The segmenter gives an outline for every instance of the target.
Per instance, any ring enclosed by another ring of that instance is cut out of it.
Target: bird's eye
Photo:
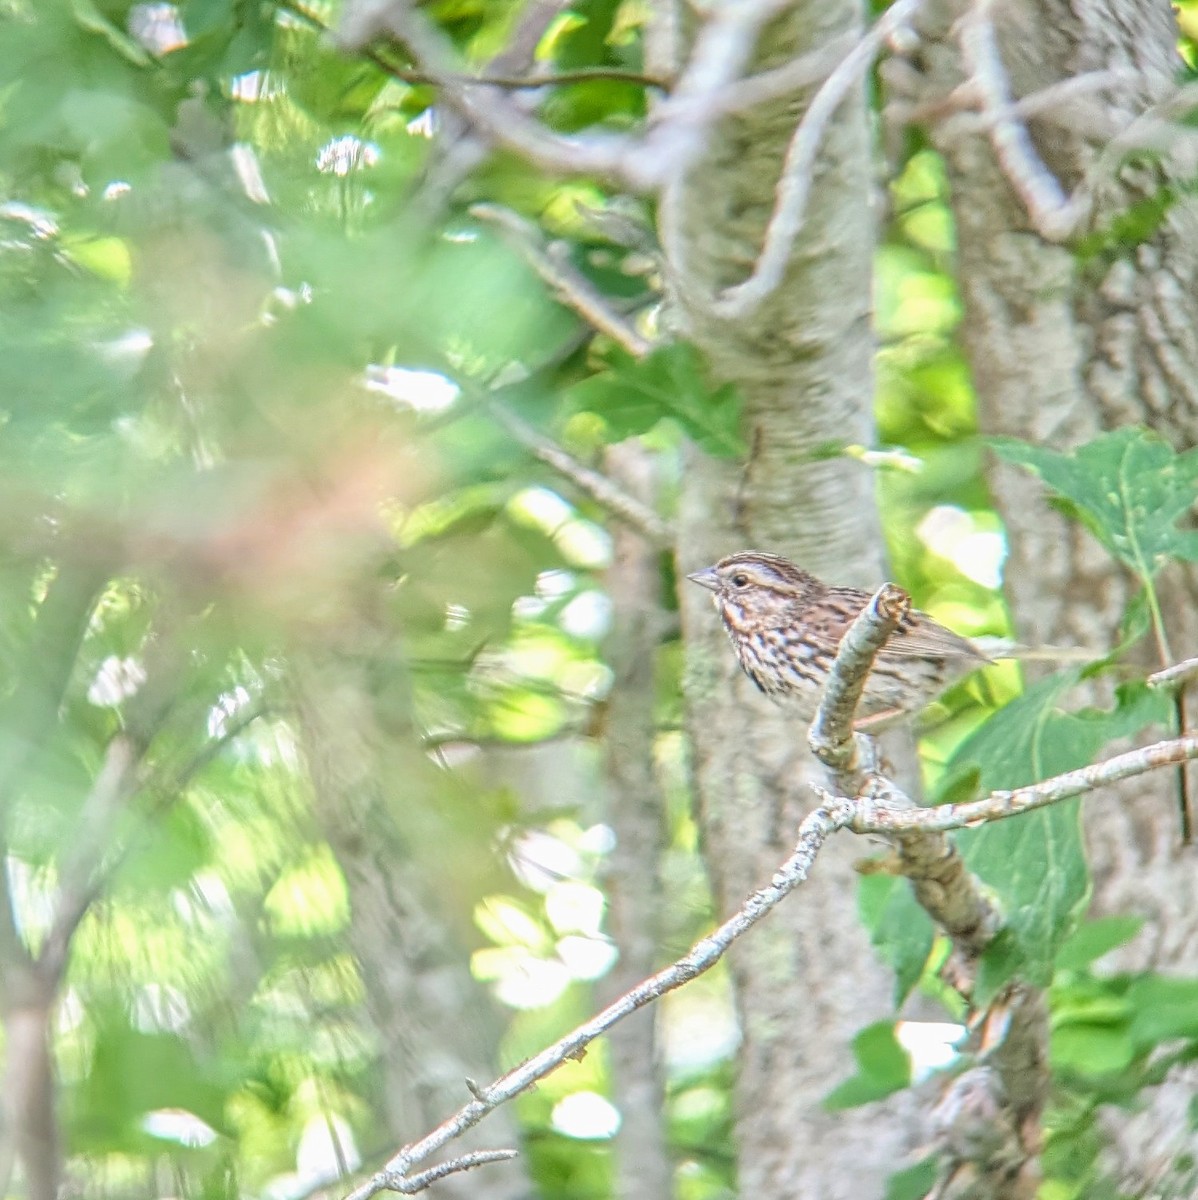
[[[747,587],[750,581],[748,576],[743,573],[738,573],[733,576],[731,581],[735,587],[742,588]]]

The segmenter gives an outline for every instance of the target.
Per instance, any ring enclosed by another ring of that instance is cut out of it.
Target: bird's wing
[[[941,625],[923,613],[913,613],[906,617],[879,653],[885,656],[904,657],[940,657],[974,659],[980,664],[991,661],[981,650],[970,641]]]

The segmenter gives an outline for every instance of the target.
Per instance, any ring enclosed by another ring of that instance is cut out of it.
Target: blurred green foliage
[[[498,400],[590,461],[609,443],[641,435],[676,479],[683,437],[729,458],[744,453],[736,388],[713,386],[695,347],[668,344],[637,360],[593,335],[468,208],[477,199],[512,206],[558,237],[571,263],[635,320],[656,302],[655,267],[587,222],[585,208],[629,210],[594,184],[550,182],[497,153],[439,198],[431,161],[434,91],[386,68],[405,66],[395,47],[347,59],[325,37],[338,5],[192,0],[174,7],[113,0],[0,3],[0,513],[0,808],[15,929],[34,955],[48,943],[73,863],[92,858],[98,889],[73,941],[53,1031],[68,1168],[89,1193],[299,1196],[318,1176],[296,1161],[317,1134],[330,1143],[318,1164],[375,1162],[396,1144],[382,1120],[379,1035],[366,1016],[366,985],[345,940],[352,916],[345,874],[313,817],[316,802],[287,669],[304,656],[362,657],[381,724],[406,731],[437,770],[432,821],[398,805],[416,854],[449,865],[463,952],[507,1014],[500,1066],[534,1052],[593,1008],[592,984],[612,962],[602,922],[606,839],[596,749],[611,672],[605,660],[608,516],[562,484],[492,418]],[[960,314],[943,171],[934,153],[916,145],[892,185],[893,217],[878,256],[879,446],[825,448],[875,461],[895,571],[920,604],[967,633],[1003,633],[1001,528],[983,485],[968,369],[953,333]],[[1014,970],[1054,985],[1054,1063],[1066,1097],[1049,1152],[1055,1178],[1085,1177],[1095,1105],[1127,1101],[1159,1065],[1158,1046],[1197,1038],[1191,981],[1091,976],[1094,927],[1075,929],[1089,894],[1073,805],[974,832],[967,854],[1012,921],[996,981]],[[925,743],[930,777],[940,789],[1012,786],[1090,761],[1106,742],[1168,718],[1144,689],[1123,689],[1108,712],[1063,709],[1068,673],[1022,693],[1016,672],[996,669],[987,688],[969,684]],[[1007,444],[999,452],[1036,470],[1146,584],[1170,557],[1192,557],[1192,535],[1174,524],[1193,496],[1194,460],[1126,430],[1068,456]],[[704,1044],[667,1061],[668,1123],[684,1200],[729,1196],[735,1178],[730,1093],[735,1041],[725,979],[718,974],[680,999]],[[519,1101],[531,1173],[543,1196],[591,1198],[611,1189],[610,1130],[588,1135],[562,1119],[562,1100],[610,1089],[605,1055],[597,1050]],[[686,790],[678,695],[679,643],[672,634],[659,653],[660,760],[669,788],[667,950],[676,952],[711,921]],[[641,8],[614,0],[577,0],[541,40],[538,58],[561,68],[641,68]],[[929,975],[933,931],[901,882],[867,879],[862,909],[904,995]],[[645,116],[643,86],[597,79],[538,91],[539,113],[559,130],[625,127]],[[832,1095],[833,1107],[861,1103],[907,1085],[911,1066],[888,1019],[865,1030],[852,1049],[859,1070]],[[473,65],[504,47],[516,7],[491,0],[446,0],[428,8]],[[505,754],[562,740],[579,747],[581,788],[526,794],[500,777]],[[126,737],[138,757],[119,810],[95,825],[98,789]],[[923,1164],[895,1180],[891,1195],[917,1195]],[[653,213],[630,206],[647,239]]]

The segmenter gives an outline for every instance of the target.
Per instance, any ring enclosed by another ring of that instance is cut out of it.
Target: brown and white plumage
[[[742,668],[762,691],[778,700],[797,702],[806,717],[814,714],[830,664],[845,633],[872,596],[856,588],[827,585],[785,558],[762,552],[740,552],[688,577],[710,590]],[[908,614],[877,656],[857,711],[871,729],[920,710],[945,688],[989,660],[974,644],[917,610]]]

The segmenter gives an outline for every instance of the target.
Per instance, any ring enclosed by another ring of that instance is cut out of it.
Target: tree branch
[[[895,631],[910,609],[910,595],[894,585],[884,584],[842,637],[824,685],[819,706],[808,737],[811,750],[824,765],[834,772],[844,772],[852,769],[857,758],[853,721],[863,690],[877,653]]]
[[[897,0],[845,56],[820,87],[803,116],[790,143],[776,191],[775,204],[766,228],[761,250],[751,274],[744,281],[723,291],[711,305],[716,315],[729,319],[739,319],[751,315],[782,282],[795,240],[803,227],[807,203],[813,181],[815,160],[826,128],[842,102],[868,71],[886,39],[913,17],[923,0]]]
[[[576,459],[567,451],[545,436],[500,402],[491,399],[487,405],[494,416],[520,444],[524,445],[538,459],[551,467],[614,516],[638,531],[651,542],[664,550],[673,546],[673,534],[669,524],[653,510],[625,492],[606,476]]]
[[[1177,765],[1198,758],[1198,735],[1163,740],[1042,782],[1011,790],[999,790],[977,801],[908,810],[896,810],[868,796],[859,797],[857,807],[848,827],[860,834],[886,834],[916,831],[945,831],[971,827],[1033,811],[1154,770]]]
[[[472,1152],[441,1164],[411,1177],[395,1179],[387,1188],[405,1195],[415,1194],[426,1189],[432,1184],[450,1175],[462,1172],[484,1165],[513,1159],[519,1156],[515,1149],[501,1149]]]
[[[367,1200],[381,1191],[391,1189],[416,1165],[478,1123],[493,1110],[539,1081],[570,1059],[578,1059],[595,1039],[626,1017],[709,970],[722,958],[734,941],[745,934],[805,880],[823,844],[834,831],[846,828],[858,834],[896,834],[947,831],[1005,818],[1067,799],[1148,771],[1198,758],[1198,736],[1164,741],[1024,788],[997,792],[976,802],[926,809],[894,810],[868,795],[847,799],[817,788],[822,803],[801,822],[794,850],[774,875],[769,884],[754,892],[737,912],[675,962],[639,984],[570,1033],[487,1086],[470,1088],[476,1098],[423,1138],[404,1147],[381,1171],[347,1195],[346,1200]]]
[[[94,874],[108,849],[112,827],[125,802],[137,787],[136,770],[142,751],[127,735],[118,734],[109,743],[103,764],[82,807],[75,844],[61,869],[54,917],[37,961],[38,968],[55,989],[65,967],[70,941],[94,898]]]
[[[813,752],[829,772],[834,790],[844,796],[873,795],[895,810],[914,810],[911,799],[895,785],[875,770],[876,751],[872,739],[854,733],[853,722],[859,700],[876,655],[910,609],[910,597],[901,589],[887,583],[879,590],[845,633],[834,658],[808,739]],[[891,834],[889,838],[897,851],[897,870],[910,880],[916,900],[944,930],[971,965],[1001,927],[1001,917],[965,864],[958,850],[942,833],[919,830]]]
[[[498,228],[513,244],[541,279],[549,285],[561,302],[576,312],[593,328],[607,335],[634,357],[644,357],[653,346],[623,315],[613,310],[598,289],[562,255],[546,244],[538,227],[510,209],[491,203],[476,203],[468,209],[471,215]]]
[[[835,799],[811,812],[800,825],[796,847],[766,886],[753,893],[738,912],[694,946],[683,957],[642,982],[560,1040],[507,1073],[488,1086],[471,1089],[476,1098],[425,1137],[404,1147],[379,1173],[350,1193],[346,1200],[367,1200],[382,1190],[393,1189],[395,1180],[406,1178],[411,1168],[482,1120],[490,1112],[551,1073],[568,1060],[580,1058],[594,1040],[624,1018],[711,969],[721,959],[733,942],[770,912],[786,896],[806,880],[809,870],[827,837],[851,819],[851,804]]]

